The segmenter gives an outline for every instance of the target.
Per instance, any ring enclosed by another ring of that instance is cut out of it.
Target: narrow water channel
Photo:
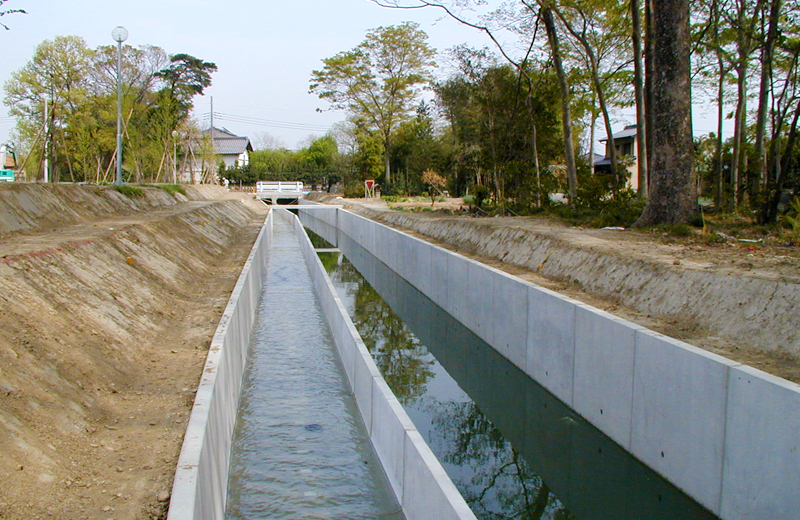
[[[402,514],[372,448],[339,362],[328,326],[321,309],[293,229],[279,217],[274,220],[274,242],[268,258],[267,273],[260,306],[252,334],[248,363],[234,436],[228,494],[227,519],[403,519]]]
[[[343,253],[319,253],[356,326],[389,385],[477,516],[482,519],[541,519],[688,520],[711,519],[715,516],[633,457],[539,385],[404,280],[344,234],[337,233],[337,244]],[[331,247],[315,236],[317,247]]]

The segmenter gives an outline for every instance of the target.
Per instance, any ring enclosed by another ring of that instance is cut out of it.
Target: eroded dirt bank
[[[167,505],[170,486],[193,398],[211,336],[267,210],[261,203],[214,188],[187,188],[187,197],[154,188],[145,189],[142,197],[129,198],[109,188],[73,186],[16,185],[0,187],[0,458],[0,518],[119,519],[161,518]]]
[[[342,203],[350,210],[388,225],[402,229],[513,274],[608,311],[652,329],[796,382],[800,380],[800,257],[780,251],[750,251],[745,244],[695,248],[661,242],[643,233],[571,228],[542,219],[521,217],[507,218],[473,218],[469,216],[447,216],[431,212],[392,211],[382,202],[365,203],[358,200],[336,200],[326,196],[316,196],[321,202]]]

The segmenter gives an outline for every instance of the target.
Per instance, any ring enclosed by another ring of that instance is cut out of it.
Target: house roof
[[[218,128],[214,127],[203,131],[204,134],[210,134],[213,140],[214,150],[216,154],[223,155],[239,155],[247,151],[252,151],[253,149],[248,137],[244,136],[237,136],[225,128]]]
[[[612,139],[616,141],[620,139],[634,137],[637,135],[637,125],[627,125],[623,130],[616,133],[612,134]],[[607,142],[609,138],[600,139],[600,142]]]

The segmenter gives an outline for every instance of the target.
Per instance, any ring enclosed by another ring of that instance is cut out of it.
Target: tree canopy
[[[363,126],[381,135],[384,148],[385,182],[391,184],[390,146],[393,136],[400,124],[407,119],[420,87],[431,80],[430,70],[434,65],[433,57],[436,52],[427,45],[427,36],[416,23],[406,22],[398,26],[380,27],[369,32],[364,41],[352,50],[344,51],[323,60],[324,68],[313,71],[310,90],[324,100],[328,100],[334,109],[344,109]]]
[[[115,163],[117,49],[111,45],[90,49],[82,38],[75,36],[59,36],[38,45],[30,61],[11,76],[4,86],[4,102],[17,120],[15,135],[19,149],[27,158],[29,177],[35,179],[41,175],[41,166],[47,158],[55,180],[104,182]],[[164,178],[178,166],[173,164],[175,140],[172,133],[177,131],[183,140],[200,138],[189,120],[193,97],[209,86],[216,66],[185,54],[169,56],[162,48],[151,46],[134,47],[122,46],[123,135],[126,148],[124,170],[127,178],[140,181]],[[185,142],[183,149],[200,146]]]

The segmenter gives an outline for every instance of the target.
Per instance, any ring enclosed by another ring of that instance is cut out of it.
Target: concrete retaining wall
[[[245,264],[212,340],[201,380],[196,395],[175,476],[168,516],[168,520],[211,519],[223,519],[225,512],[231,442],[237,413],[243,375],[252,327],[256,314],[266,271],[266,260],[271,242],[273,213],[270,212]]]
[[[347,376],[373,446],[405,515],[408,520],[425,520],[433,518],[438,520],[475,519],[474,515],[384,380],[349,316],[303,228],[299,220],[291,216],[295,223],[302,249]],[[321,230],[331,244],[338,243],[331,233]],[[278,209],[274,212],[286,219],[289,211]],[[327,214],[324,218],[335,222],[336,214]],[[361,238],[371,240],[369,233]],[[331,210],[316,209],[327,213]]]
[[[306,211],[300,210],[301,220],[310,229],[323,236],[335,234],[325,225],[336,226],[447,311],[536,381],[608,435],[612,439],[714,513],[727,520],[758,518],[800,519],[800,386],[796,385],[646,329],[346,211],[337,209]]]

